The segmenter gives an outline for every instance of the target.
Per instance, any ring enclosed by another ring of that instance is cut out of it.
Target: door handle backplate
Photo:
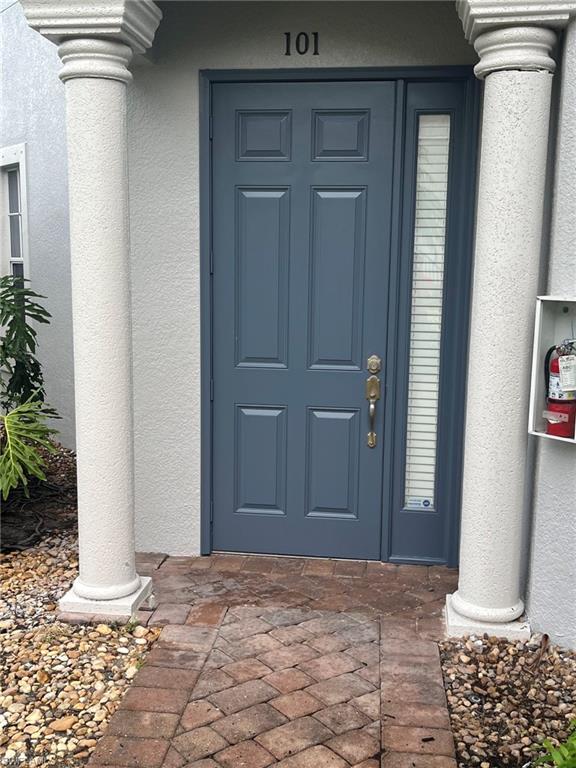
[[[366,381],[366,398],[369,402],[369,409],[368,413],[370,430],[367,435],[367,444],[369,448],[376,448],[377,438],[375,429],[376,413],[376,406],[377,402],[380,398],[380,379],[375,375],[370,375]]]

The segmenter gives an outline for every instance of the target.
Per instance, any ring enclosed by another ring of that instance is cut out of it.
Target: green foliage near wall
[[[0,282],[0,404],[6,411],[32,399],[43,401],[45,396],[43,375],[41,365],[36,356],[37,346],[37,333],[34,323],[49,324],[51,314],[36,300],[44,298],[27,287],[25,280],[11,276],[2,276]]]
[[[44,382],[41,365],[36,356],[37,346],[37,334],[35,323],[49,324],[50,314],[37,300],[44,298],[27,287],[25,279],[4,275],[0,280],[0,410],[0,494],[5,501],[12,489],[22,486],[27,496],[30,477],[45,481],[43,453],[53,451],[54,447],[50,439],[56,431],[47,425],[47,419],[57,417],[56,412],[45,404]]]

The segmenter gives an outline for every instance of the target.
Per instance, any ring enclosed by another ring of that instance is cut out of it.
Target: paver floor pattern
[[[140,571],[153,575],[157,608],[141,613],[142,622],[165,625],[160,638],[93,755],[90,768],[117,767],[156,768],[356,768],[456,768],[435,637],[441,636],[440,612],[446,592],[453,588],[455,573],[446,569],[401,567],[378,563],[216,555],[209,558],[140,557]]]

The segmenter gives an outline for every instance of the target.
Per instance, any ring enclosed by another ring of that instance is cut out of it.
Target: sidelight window
[[[418,125],[415,214],[409,351],[407,443],[405,489],[405,508],[422,510],[435,508],[435,487],[443,301],[449,155],[450,145],[450,114],[420,114]]]

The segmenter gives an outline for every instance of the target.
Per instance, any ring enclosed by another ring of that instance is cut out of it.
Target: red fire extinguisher
[[[547,422],[546,433],[557,437],[574,438],[576,426],[576,389],[563,388],[560,370],[560,362],[563,357],[576,354],[576,340],[564,340],[561,344],[550,348],[546,354],[545,363],[545,373],[547,404],[547,409],[543,414]]]

